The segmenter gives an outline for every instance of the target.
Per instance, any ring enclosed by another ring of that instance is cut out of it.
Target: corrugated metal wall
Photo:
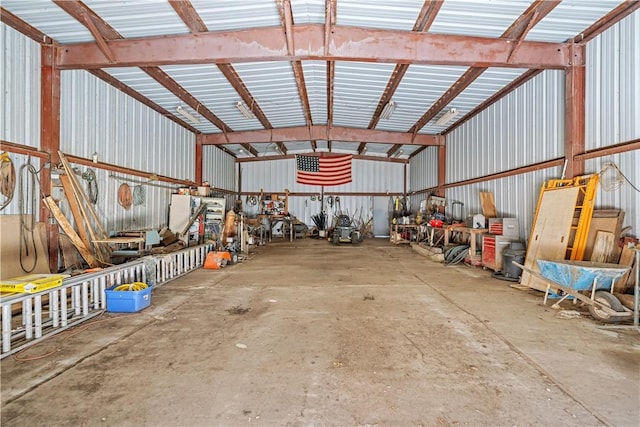
[[[234,158],[220,149],[214,146],[203,146],[203,166],[202,175],[203,181],[207,181],[212,186],[214,193],[216,188],[224,190],[237,191],[237,166]],[[235,195],[221,193],[220,195],[225,196],[227,209],[228,210],[234,206]]]
[[[285,159],[281,160],[258,162],[242,162],[242,182],[241,186],[243,192],[258,192],[262,189],[266,194],[275,193],[282,193],[287,189],[292,192],[316,193],[320,196],[321,188],[317,186],[312,186],[295,183],[296,169],[296,163],[294,159]],[[352,165],[352,183],[333,187],[325,187],[325,196],[336,192],[369,193],[396,193],[404,191],[404,164],[381,161],[370,161],[354,159]],[[311,216],[319,213],[321,204],[317,199],[313,201],[310,197],[292,196],[289,200],[289,209],[291,213],[309,225],[314,225]],[[361,215],[363,219],[367,219],[373,207],[371,196],[340,196],[340,206],[342,210],[352,214]],[[331,214],[337,209],[334,204],[333,208],[324,208]],[[248,214],[256,213],[248,210]]]
[[[195,176],[195,135],[137,101],[85,71],[62,71],[61,76],[61,148],[63,152],[86,158],[92,158],[93,152],[97,153],[99,161],[147,172],[176,178],[193,180]],[[143,178],[112,173],[95,168],[100,195],[96,209],[103,217],[107,230],[129,230],[161,227],[167,223],[168,207],[172,185],[157,183],[162,186],[144,185],[146,195],[144,203],[126,210],[117,203],[117,188],[124,183],[132,186],[148,181]],[[87,168],[80,167],[81,172],[86,172]]]
[[[564,126],[564,77],[561,71],[550,70],[542,73],[447,135],[447,161],[446,180],[450,183],[487,175],[563,156]]]
[[[408,193],[411,194],[415,191],[419,191],[429,188],[436,187],[438,183],[438,147],[429,147],[411,159],[409,170],[410,182],[411,184]],[[419,209],[420,201],[427,198],[429,194],[423,193],[410,196],[410,204],[414,213]]]
[[[4,24],[0,24],[0,57],[2,66],[0,68],[0,79],[3,108],[0,114],[0,139],[29,146],[40,147],[40,48],[38,44]]]
[[[38,44],[3,23],[0,26],[0,91],[4,106],[0,112],[0,139],[19,144],[40,148],[40,48]],[[1,214],[18,214],[20,210],[18,202],[20,189],[16,187],[13,200],[7,205]],[[27,156],[10,153],[9,155],[15,167],[18,183],[20,175],[20,167],[28,162]],[[31,162],[36,169],[40,169],[40,159],[32,158]],[[0,195],[0,203],[4,203],[6,199]],[[25,170],[24,179],[29,178]]]
[[[564,126],[564,77],[562,71],[545,71],[464,124],[447,136],[447,148],[446,183],[452,183],[513,169],[563,156]],[[521,239],[528,239],[541,184],[547,179],[560,177],[561,168],[552,168],[539,171],[471,185],[450,188],[445,191],[450,214],[452,201],[464,202],[462,217],[482,212],[479,199],[479,191],[493,192],[498,214],[505,217],[518,217]]]
[[[447,165],[446,182],[451,183],[492,174],[563,156],[564,126],[564,77],[562,71],[545,71],[447,136]],[[640,108],[640,47],[637,36],[640,32],[640,13],[636,12],[592,41],[587,46],[586,121],[586,150],[592,149],[640,138],[640,121],[637,116]],[[554,167],[543,170],[467,186],[454,187],[446,190],[446,196],[450,203],[455,200],[464,202],[464,216],[481,212],[478,194],[481,190],[493,192],[499,215],[519,217],[521,238],[528,238],[541,184],[547,180],[561,177],[561,168]],[[631,226],[635,235],[640,234],[640,198],[637,191],[628,183],[624,183],[619,189],[612,191],[599,190],[596,208],[614,208],[625,210],[625,225]],[[640,181],[640,152],[636,151],[586,161],[586,173],[599,172],[605,162],[614,162],[626,177],[638,188]],[[437,154],[436,150],[426,150],[411,160],[412,191],[434,186],[430,179],[419,181],[422,175],[414,169],[423,170],[436,162]],[[412,200],[412,205],[417,207],[417,201]]]
[[[640,44],[638,40],[640,32],[640,12],[635,12],[587,44],[587,67],[586,130],[586,150],[603,147],[640,138],[640,50]],[[631,226],[633,235],[640,236],[640,194],[626,181],[619,189],[612,191],[599,191],[597,206],[625,210],[625,226]],[[620,170],[636,187],[640,187],[640,150],[586,161],[586,172],[600,172],[606,162],[613,162]],[[609,178],[611,174],[603,174],[603,179]]]

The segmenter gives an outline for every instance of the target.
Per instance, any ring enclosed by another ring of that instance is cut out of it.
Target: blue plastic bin
[[[118,285],[105,289],[107,308],[107,312],[115,312],[124,313],[137,312],[149,306],[151,302],[151,298],[152,286],[149,286],[145,289],[138,291],[118,291],[112,290]]]

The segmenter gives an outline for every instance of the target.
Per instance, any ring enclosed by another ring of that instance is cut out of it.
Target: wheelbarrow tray
[[[570,296],[580,301],[588,306],[593,306],[619,319],[631,316],[632,312],[626,308],[622,307],[624,311],[620,312],[613,310],[607,305],[594,298],[595,291],[593,285],[598,289],[604,289],[606,283],[611,288],[616,278],[621,276],[631,268],[615,264],[597,263],[585,261],[553,261],[537,260],[540,268],[543,269],[543,265],[547,265],[555,264],[558,268],[549,270],[547,274],[552,275],[549,271],[553,271],[558,277],[552,279],[540,273],[515,262],[512,263],[547,284],[547,288],[543,304],[545,305],[550,291],[557,293],[561,290],[565,295],[562,300]],[[598,274],[602,273],[602,286],[594,280],[587,283],[588,277],[587,272],[595,279]],[[574,275],[575,281],[572,282],[573,278],[568,271],[581,272]],[[583,282],[588,284],[582,289],[576,289],[576,282],[581,284],[577,286],[585,286]],[[591,291],[591,296],[584,295],[581,291]],[[616,270],[615,274],[608,269]]]
[[[565,260],[559,261],[537,260],[541,275],[547,279],[564,286],[579,291],[591,291],[595,290],[606,289],[612,293],[613,283],[628,271],[628,267],[610,263],[600,263],[588,261],[579,261]]]

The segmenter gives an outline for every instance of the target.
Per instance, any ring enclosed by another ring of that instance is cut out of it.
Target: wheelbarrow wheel
[[[594,296],[594,300],[608,307],[617,312],[624,312],[624,309],[621,303],[615,296],[608,292],[602,291],[597,291]],[[589,305],[589,311],[594,318],[605,323],[617,323],[623,320],[625,316],[616,316],[608,313],[595,305]]]

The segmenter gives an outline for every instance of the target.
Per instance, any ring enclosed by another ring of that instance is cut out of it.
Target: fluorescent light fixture
[[[244,117],[248,119],[252,119],[256,117],[255,116],[254,114],[242,101],[238,101],[236,105],[236,106],[241,113],[242,113]]]
[[[181,106],[178,106],[176,109],[177,113],[181,114],[181,115],[195,124],[200,124],[200,120],[192,115]]]
[[[439,126],[443,126],[445,125],[458,115],[458,111],[456,108],[452,108],[445,113],[434,123]]]
[[[391,117],[396,108],[396,104],[393,100],[389,100],[389,101],[383,108],[380,114],[380,119],[387,120],[389,120]]]

